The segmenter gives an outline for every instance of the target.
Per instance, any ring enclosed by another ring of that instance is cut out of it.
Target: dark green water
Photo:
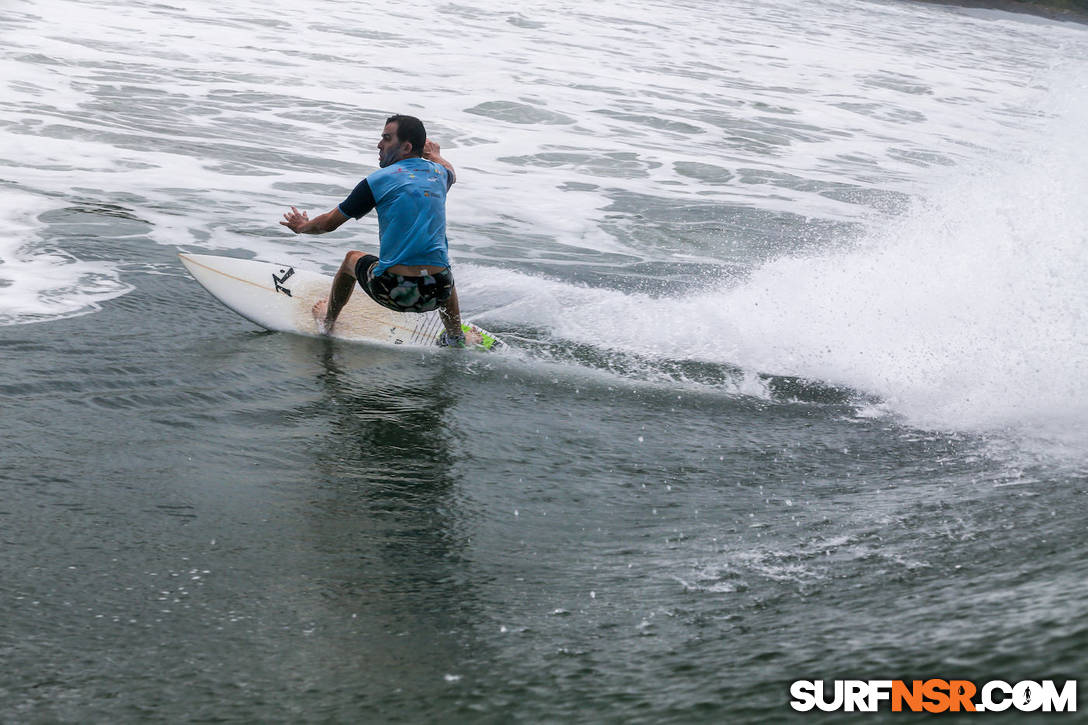
[[[90,315],[50,323],[0,328],[4,446],[0,596],[5,603],[0,694],[11,721],[276,720],[758,722],[788,717],[788,682],[803,677],[1076,678],[1087,646],[1084,481],[1037,470],[1025,486],[970,437],[927,433],[857,416],[830,391],[753,398],[636,381],[590,369],[509,356],[384,350],[264,333],[217,305],[173,263],[171,250],[143,244],[139,236],[111,239],[86,222],[54,226],[80,256],[113,244],[166,274],[125,273],[134,290]]]

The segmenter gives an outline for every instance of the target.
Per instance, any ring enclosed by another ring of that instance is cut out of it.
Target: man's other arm
[[[290,212],[284,214],[284,220],[279,223],[287,227],[297,234],[319,234],[334,231],[350,218],[342,213],[337,207],[311,220],[309,220],[307,212],[299,212],[293,205]]]
[[[440,164],[448,170],[450,177],[450,186],[456,181],[456,175],[453,165],[440,155],[440,144],[427,139],[424,146],[422,157],[427,160]]]

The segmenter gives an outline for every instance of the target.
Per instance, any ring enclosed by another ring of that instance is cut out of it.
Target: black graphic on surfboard
[[[286,271],[280,270],[280,276],[277,276],[274,272],[272,275],[276,292],[282,292],[288,296],[292,296],[291,290],[282,285],[295,273],[293,267],[289,267]]]

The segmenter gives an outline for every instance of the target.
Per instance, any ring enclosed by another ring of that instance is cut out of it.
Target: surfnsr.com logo
[[[979,686],[968,680],[927,679],[907,682],[902,680],[835,680],[832,687],[826,687],[824,680],[797,680],[790,686],[791,706],[796,711],[806,712],[815,709],[823,711],[870,712],[889,709],[893,712],[999,712],[1011,709],[1022,712],[1076,712],[1077,680],[1067,680],[1060,687],[1053,680],[1033,681],[1027,680],[1013,683],[993,679]]]

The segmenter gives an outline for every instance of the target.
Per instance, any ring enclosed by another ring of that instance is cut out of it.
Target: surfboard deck
[[[323,335],[312,313],[313,305],[328,297],[333,277],[288,265],[210,255],[179,253],[180,260],[192,276],[215,298],[234,312],[267,330],[316,337]],[[351,342],[374,342],[394,345],[435,346],[444,329],[437,311],[425,313],[408,313],[392,311],[378,305],[361,290],[357,290],[339,315],[330,337]],[[469,348],[491,351],[500,349],[505,344],[495,336],[472,323],[462,323]]]

